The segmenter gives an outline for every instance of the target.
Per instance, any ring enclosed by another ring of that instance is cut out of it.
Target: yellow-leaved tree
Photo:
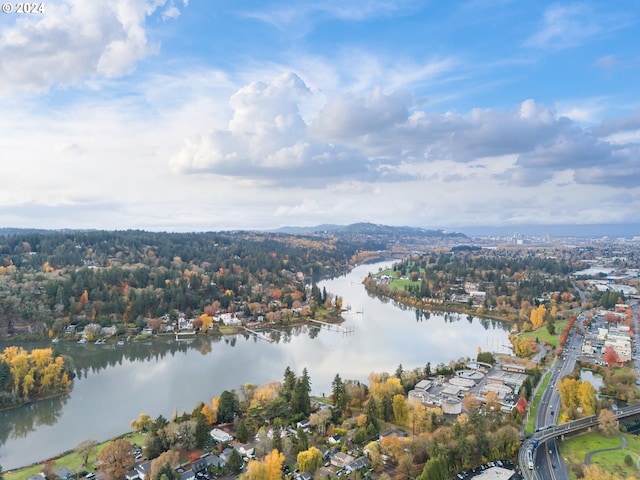
[[[219,401],[219,397],[212,397],[211,405],[205,404],[201,410],[201,413],[206,417],[208,424],[213,424],[217,422],[217,416]]]
[[[531,311],[530,320],[534,329],[540,328],[543,324],[545,320],[546,312],[546,308],[543,303]]]
[[[388,396],[392,399],[395,394],[404,394],[404,389],[399,378],[395,377],[386,377],[377,373],[373,373],[369,375],[370,386],[369,391],[371,397],[375,398],[376,402],[380,401],[384,396]]]
[[[396,423],[406,425],[409,423],[409,412],[406,401],[405,396],[401,394],[397,394],[393,396],[392,405],[393,410]]]
[[[247,467],[247,472],[240,476],[245,480],[281,480],[282,476],[282,468],[285,458],[284,454],[275,449],[266,455],[262,461],[254,460],[250,461]]]
[[[570,410],[573,410],[578,407],[578,398],[577,396],[579,384],[578,380],[573,378],[567,377],[561,380],[558,384],[558,390],[563,408]]]
[[[596,407],[596,391],[589,381],[583,381],[579,386],[577,392],[577,400],[585,415],[594,415]]]
[[[317,447],[311,446],[308,450],[298,453],[297,458],[297,462],[300,470],[312,473],[322,466],[322,453]]]

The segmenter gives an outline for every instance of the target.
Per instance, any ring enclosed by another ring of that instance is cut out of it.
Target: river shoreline
[[[401,363],[406,368],[423,368],[428,361],[433,365],[475,355],[478,349],[507,353],[509,325],[499,321],[458,314],[434,313],[430,316],[416,315],[415,308],[405,308],[387,299],[372,296],[363,288],[362,279],[370,272],[389,263],[358,266],[348,274],[320,282],[319,286],[343,298],[343,305],[352,307],[343,312],[340,327],[312,326],[313,322],[297,322],[295,327],[276,328],[264,335],[274,340],[269,342],[247,332],[228,335],[201,335],[185,341],[175,341],[168,337],[149,338],[119,346],[112,344],[94,346],[62,341],[58,344],[61,351],[73,359],[77,373],[72,394],[59,400],[39,402],[30,408],[19,408],[3,413],[0,419],[0,459],[6,470],[32,463],[70,449],[88,438],[102,440],[116,437],[129,429],[130,421],[143,412],[154,418],[158,415],[169,417],[176,411],[190,411],[195,404],[247,384],[259,385],[281,380],[287,366],[298,374],[306,367],[311,377],[313,395],[318,396],[331,391],[331,384],[337,372],[344,379],[366,382],[372,372],[391,372]]]

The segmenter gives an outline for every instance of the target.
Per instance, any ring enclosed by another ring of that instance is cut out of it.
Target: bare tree
[[[600,424],[600,429],[605,435],[610,436],[614,435],[618,430],[618,422],[617,418],[615,414],[609,410],[604,409],[599,413],[598,417]]]
[[[88,457],[95,452],[95,449],[98,443],[94,440],[89,439],[83,441],[77,445],[74,449],[75,453],[77,453],[83,460],[83,466],[86,466],[88,462]]]

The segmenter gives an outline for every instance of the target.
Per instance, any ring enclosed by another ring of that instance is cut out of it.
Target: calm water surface
[[[281,379],[287,365],[299,374],[305,366],[310,373],[313,395],[329,394],[333,377],[338,372],[342,378],[366,381],[372,371],[394,371],[400,363],[406,370],[475,355],[479,346],[484,350],[506,351],[508,328],[498,322],[455,314],[432,314],[427,318],[414,310],[403,309],[389,301],[368,295],[361,283],[368,272],[375,272],[387,263],[359,266],[345,276],[322,282],[319,287],[343,297],[345,306],[351,306],[343,325],[354,331],[348,334],[310,327],[300,327],[287,332],[273,332],[275,341],[271,343],[250,336],[236,335],[214,340],[200,338],[188,344],[167,339],[126,346],[58,344],[62,352],[72,356],[80,373],[69,396],[39,402],[23,408],[0,413],[0,463],[5,471],[49,458],[63,451],[72,449],[84,439],[101,441],[128,431],[130,422],[143,412],[155,417],[161,414],[169,418],[176,412],[192,411],[199,401],[207,402],[225,390],[236,389],[244,383],[262,384]]]

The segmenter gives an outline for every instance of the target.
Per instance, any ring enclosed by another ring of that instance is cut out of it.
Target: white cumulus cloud
[[[16,17],[15,22],[0,32],[0,76],[3,80],[0,89],[5,91],[22,90],[44,91],[55,85],[62,86],[75,85],[83,80],[98,77],[117,77],[131,73],[139,60],[157,51],[158,45],[148,40],[146,23],[149,16],[166,4],[167,0],[64,0],[47,2],[45,14]]]

